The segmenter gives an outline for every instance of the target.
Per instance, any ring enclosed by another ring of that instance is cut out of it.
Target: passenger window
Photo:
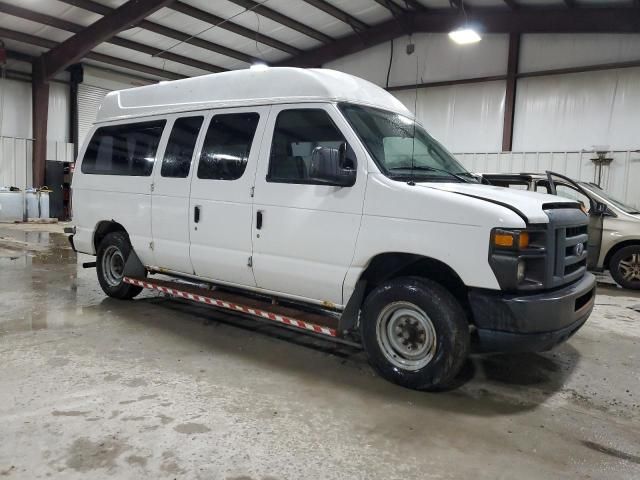
[[[166,122],[165,120],[101,127],[96,130],[87,148],[81,167],[82,173],[93,174],[131,176],[150,176],[152,172],[158,145]]]
[[[234,180],[240,178],[245,170],[259,119],[258,113],[241,113],[237,114],[214,115],[208,128],[201,155],[197,175],[201,179]]]
[[[162,162],[161,177],[186,178],[189,174],[192,158],[198,136],[204,117],[199,116],[197,117],[186,117],[177,119],[174,123]]]
[[[346,144],[346,140],[331,119],[326,111],[318,109],[296,109],[279,112],[276,122],[271,149],[269,171],[267,178],[268,182],[302,183],[315,184],[313,170],[327,168],[321,165],[312,165],[312,154],[317,147],[326,147],[339,149]],[[332,157],[328,155],[324,161],[331,161]]]

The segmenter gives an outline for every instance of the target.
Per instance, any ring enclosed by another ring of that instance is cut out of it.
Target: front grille
[[[583,276],[586,270],[588,230],[587,219],[581,211],[576,209],[558,209],[545,211],[550,219],[549,229],[550,233],[549,238],[548,251],[553,253],[554,258],[549,260],[552,265],[552,274],[548,281],[549,287],[556,287],[573,282]]]
[[[577,263],[571,265],[565,266],[565,270],[564,275],[569,275],[580,269],[584,267],[586,268],[586,259],[582,260]]]
[[[587,234],[588,226],[586,225],[583,226],[569,227],[566,228],[566,236],[569,237],[574,237],[583,234]]]

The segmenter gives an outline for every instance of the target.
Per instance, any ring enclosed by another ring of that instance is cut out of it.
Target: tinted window
[[[175,122],[170,135],[162,163],[161,176],[166,177],[186,178],[189,174],[192,158],[196,143],[199,131],[203,121],[203,116],[191,117],[179,118]]]
[[[88,174],[140,176],[149,176],[152,172],[158,145],[166,120],[102,127],[96,130],[87,148],[82,164],[81,171]]]
[[[283,111],[279,113],[276,122],[271,150],[268,181],[294,183],[313,183],[313,177],[310,173],[312,169],[312,153],[318,147],[339,148],[346,141],[325,110],[315,109],[300,109]]]
[[[207,132],[202,151],[198,168],[198,178],[205,179],[232,180],[240,178],[245,170],[259,118],[258,113],[242,113],[234,114],[215,115],[212,119]]]

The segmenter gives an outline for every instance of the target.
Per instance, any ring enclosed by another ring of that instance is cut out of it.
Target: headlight
[[[546,240],[547,236],[546,230],[539,227],[525,229],[516,229],[496,228],[491,231],[490,241],[489,262],[501,288],[506,291],[527,290],[542,288],[545,275]]]

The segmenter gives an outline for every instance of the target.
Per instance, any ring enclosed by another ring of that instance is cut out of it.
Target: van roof
[[[102,122],[183,111],[280,103],[293,103],[327,101],[342,101],[372,106],[412,116],[411,112],[390,93],[370,82],[348,74],[328,69],[308,69],[284,67],[270,67],[263,69],[251,69],[232,71],[167,82],[146,86],[111,92],[105,98],[98,112],[96,122]]]

